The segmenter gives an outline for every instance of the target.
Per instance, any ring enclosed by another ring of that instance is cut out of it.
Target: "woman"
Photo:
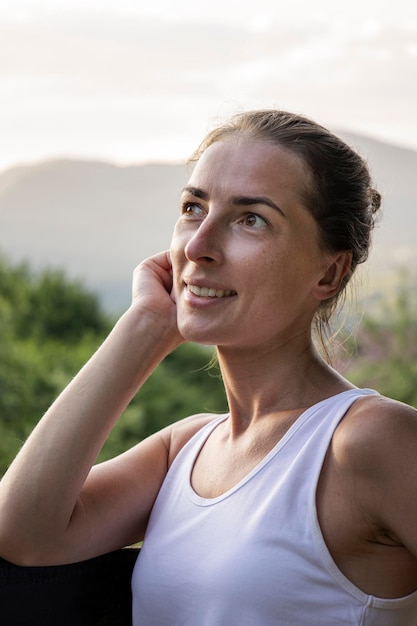
[[[305,625],[415,626],[417,622],[417,471],[417,417],[414,409],[367,390],[357,389],[321,359],[312,340],[313,328],[323,331],[356,266],[366,259],[380,196],[372,188],[368,170],[358,155],[326,130],[306,118],[279,111],[260,111],[241,114],[208,135],[195,156],[196,166],[183,192],[181,211],[169,250],[143,262],[135,272],[132,303],[101,347],[40,421],[1,483],[0,554],[21,564],[53,564],[81,560],[145,539],[133,576],[133,620],[135,625]],[[91,468],[113,424],[158,363],[184,340],[215,345],[229,404],[228,416],[196,415],[170,426],[113,460]]]

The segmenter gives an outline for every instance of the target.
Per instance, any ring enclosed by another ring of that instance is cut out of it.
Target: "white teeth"
[[[235,293],[230,290],[217,290],[213,288],[203,287],[199,287],[195,285],[188,285],[188,290],[194,294],[201,297],[215,297],[219,298],[231,295]]]

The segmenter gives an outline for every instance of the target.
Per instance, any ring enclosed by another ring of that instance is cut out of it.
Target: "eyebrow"
[[[278,211],[282,216],[286,217],[286,216],[282,209],[269,198],[266,196],[250,196],[238,195],[232,197],[231,200],[233,204],[241,206],[250,206],[258,204],[264,204]],[[190,186],[186,186],[183,190],[183,192],[187,192],[196,197],[207,201],[209,198],[209,194],[205,191],[201,189]]]
[[[208,193],[201,189],[190,186],[187,186],[183,188],[183,193],[187,192],[196,197],[206,200],[208,200],[209,196]]]

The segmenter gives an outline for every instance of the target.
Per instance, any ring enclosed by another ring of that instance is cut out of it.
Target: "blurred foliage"
[[[87,333],[96,335],[108,330],[109,321],[102,312],[97,299],[94,294],[87,292],[79,282],[67,280],[61,271],[47,270],[37,274],[32,273],[27,265],[23,263],[12,268],[3,257],[0,261],[0,323],[11,322],[17,338],[36,338],[40,341],[56,339],[59,343],[77,341]]]
[[[214,366],[208,370],[208,365],[212,358],[213,352],[207,348],[194,344],[185,344],[180,346],[164,360],[154,372],[131,403],[109,437],[98,460],[110,458],[128,448],[147,436],[169,424],[190,415],[202,412],[219,413],[227,411],[227,404],[218,368]]]
[[[97,296],[87,291],[78,281],[70,281],[61,272],[46,270],[36,274],[24,263],[13,267],[4,257],[0,260],[0,476],[4,472],[37,422],[55,398],[98,347],[112,327],[113,321],[102,312]],[[199,411],[224,411],[226,406],[223,389],[217,370],[204,371],[213,354],[207,349],[191,344],[180,347],[164,361],[149,379],[141,392],[132,402],[112,432],[100,456],[100,461],[121,452],[152,432],[173,421]]]
[[[344,374],[356,385],[375,389],[384,395],[406,403],[417,408],[417,276],[404,269],[400,274],[396,288],[390,297],[386,296],[373,305],[372,314],[364,317],[354,340],[350,339],[349,350],[352,354],[350,365]]]

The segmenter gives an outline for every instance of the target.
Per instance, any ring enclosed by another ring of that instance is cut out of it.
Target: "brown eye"
[[[197,204],[190,202],[183,204],[182,211],[182,213],[189,216],[199,216],[203,214],[203,209]]]
[[[255,228],[261,228],[265,226],[266,222],[262,217],[257,214],[253,213],[247,213],[242,220],[242,223],[247,226],[249,226]]]
[[[251,214],[247,216],[245,222],[247,225],[252,226],[256,225],[256,216],[253,214]]]

